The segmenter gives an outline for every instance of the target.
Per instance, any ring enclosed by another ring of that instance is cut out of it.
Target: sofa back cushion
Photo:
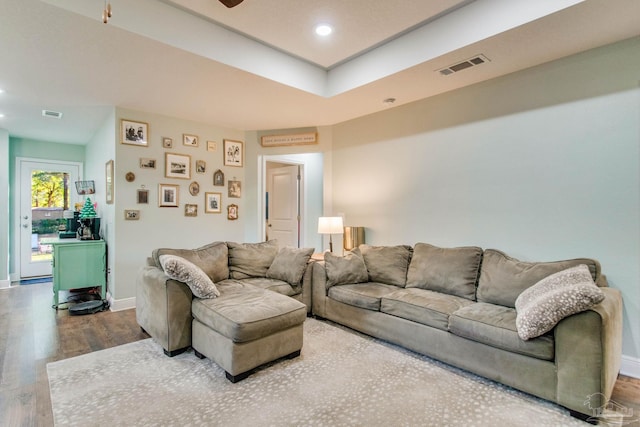
[[[407,275],[407,288],[420,288],[439,292],[461,297],[471,300],[475,300],[476,286],[483,254],[482,248],[474,247],[441,248],[426,243],[417,243],[414,248]]]
[[[327,287],[339,285],[362,283],[369,281],[368,272],[362,254],[358,247],[352,250],[347,252],[341,257],[329,252],[324,252],[324,258],[327,277]]]
[[[408,268],[411,258],[412,248],[406,245],[388,246],[371,246],[363,243],[359,248],[363,256],[368,273],[369,281],[404,287],[406,283],[407,273]]]
[[[270,240],[266,242],[254,243],[244,243],[226,242],[229,249],[229,256],[228,260],[230,273],[230,277],[234,279],[242,279],[250,277],[266,277],[266,273],[273,262],[278,252],[279,248],[276,240]]]
[[[265,277],[284,281],[293,286],[300,284],[309,260],[314,251],[314,248],[304,248],[282,247],[277,253],[272,263],[268,269]]]
[[[583,264],[587,266],[593,278],[597,282],[600,275],[600,265],[598,261],[593,259],[582,258],[550,262],[524,262],[508,256],[499,250],[487,249],[484,253],[477,293],[477,301],[501,305],[508,307],[515,307],[515,302],[518,296],[526,289],[532,286],[544,278],[560,271]]]
[[[214,282],[222,281],[229,278],[228,255],[228,250],[226,242],[214,242],[196,249],[182,249],[160,248],[153,250],[152,257],[155,266],[162,269],[160,260],[160,256],[165,255],[172,255],[184,258],[198,267]]]

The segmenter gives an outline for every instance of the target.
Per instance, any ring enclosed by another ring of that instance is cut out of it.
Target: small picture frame
[[[167,148],[169,149],[173,148],[173,142],[172,138],[167,137],[163,137],[162,140],[162,144],[163,148]]]
[[[244,153],[243,146],[243,142],[234,140],[224,139],[224,151],[223,149],[224,165],[226,166],[243,167],[243,159]]]
[[[196,196],[198,195],[200,190],[200,186],[198,182],[194,181],[189,185],[189,191],[192,196]]]
[[[176,153],[165,153],[165,177],[169,178],[190,179],[191,177],[191,162],[190,164],[191,158],[189,155],[178,154]]]
[[[235,180],[229,180],[228,183],[228,197],[233,198],[240,198],[242,193],[241,188],[241,181]]]
[[[179,195],[179,186],[171,184],[159,184],[159,192],[158,197],[159,207],[178,207]]]
[[[221,203],[222,193],[214,192],[205,192],[205,213],[221,213]]]
[[[105,172],[106,194],[106,204],[114,204],[114,160],[108,160],[105,165]]]
[[[156,169],[156,159],[148,158],[140,158],[139,161],[139,167],[142,169]]]
[[[234,204],[231,204],[227,206],[227,219],[230,220],[237,220],[238,218],[238,205]]]
[[[196,217],[197,215],[198,205],[196,204],[185,204],[184,216],[189,217]]]
[[[214,141],[207,141],[207,151],[216,151],[217,147],[217,143]]]
[[[198,147],[198,136],[189,134],[183,134],[183,145],[188,146],[194,147]]]
[[[124,210],[124,219],[127,220],[139,220],[140,218],[140,210],[134,210],[126,209],[128,210]]]
[[[149,202],[149,190],[145,189],[138,189],[137,192],[137,203],[140,204],[148,204]]]
[[[214,173],[213,178],[213,185],[216,186],[224,186],[224,173],[220,170],[218,170]]]
[[[196,160],[196,164],[195,165],[196,169],[196,173],[198,173],[202,174],[206,173],[206,161],[202,160]]]
[[[148,147],[149,127],[148,123],[125,119],[121,119],[121,143],[123,144]]]

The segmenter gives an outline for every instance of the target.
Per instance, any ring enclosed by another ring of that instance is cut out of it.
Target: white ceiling
[[[100,17],[105,0],[3,0],[0,6],[0,87],[7,92],[0,94],[0,127],[8,130],[11,136],[80,144],[86,143],[115,106],[244,130],[263,130],[329,125],[389,108],[382,100],[395,97],[397,106],[607,44],[640,35],[640,1],[636,0],[429,0],[247,0],[231,10],[212,0],[111,0],[114,14],[108,25],[102,24]],[[482,53],[490,62],[444,77],[437,70]],[[313,25],[321,21],[334,25],[334,35],[322,40],[313,34]],[[64,113],[62,120],[42,117],[43,108]]]

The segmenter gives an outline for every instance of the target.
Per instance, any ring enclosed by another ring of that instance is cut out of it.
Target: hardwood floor
[[[53,422],[46,367],[47,363],[148,338],[137,325],[134,309],[117,312],[108,311],[84,316],[69,316],[68,311],[52,309],[52,283],[30,285],[16,286],[0,291],[0,426],[52,426]],[[612,398],[618,403],[633,410],[634,414],[640,414],[640,379],[619,376]]]

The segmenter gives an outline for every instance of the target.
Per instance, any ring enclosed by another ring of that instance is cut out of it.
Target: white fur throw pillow
[[[221,295],[211,279],[198,266],[183,258],[173,255],[160,255],[159,260],[166,275],[175,280],[186,283],[189,287],[194,295],[199,298],[214,298]]]
[[[518,334],[522,339],[526,340],[537,337],[551,330],[562,319],[576,313],[589,309],[604,299],[604,293],[597,287],[587,266],[583,264],[553,274],[541,280],[521,293],[515,301],[516,314],[516,326]]]

